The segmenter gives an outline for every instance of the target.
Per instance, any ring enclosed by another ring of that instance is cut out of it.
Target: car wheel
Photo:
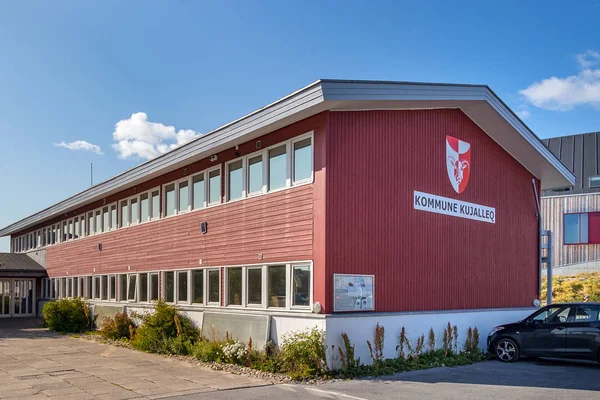
[[[518,346],[512,339],[504,338],[498,341],[495,346],[496,354],[499,360],[505,362],[513,362],[518,360],[520,356]]]

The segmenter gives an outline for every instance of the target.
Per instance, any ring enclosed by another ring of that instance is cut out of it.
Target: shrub
[[[289,374],[292,379],[304,379],[316,376],[321,376],[327,373],[325,335],[323,331],[315,327],[312,329],[298,332],[290,333],[283,336],[282,344],[278,356],[282,371]]]
[[[351,344],[350,340],[347,333],[341,332],[342,340],[344,344],[344,350],[338,346],[338,350],[340,357],[342,365],[342,371],[346,377],[351,377],[357,375],[361,364],[359,359],[361,358],[355,359],[355,346]]]
[[[113,318],[107,316],[103,318],[102,324],[99,333],[105,339],[115,340],[124,339],[132,340],[135,332],[136,326],[135,322],[129,316],[126,311],[121,313],[117,313]]]
[[[222,347],[222,351],[224,356],[227,363],[242,364],[246,359],[248,352],[246,345],[238,341],[229,343],[225,343]]]
[[[215,341],[201,340],[196,342],[192,349],[192,355],[197,359],[204,362],[214,362],[223,361],[224,357],[222,347],[222,343]]]
[[[167,304],[161,300],[155,304],[153,313],[134,315],[141,320],[141,325],[137,328],[135,336],[132,342],[133,347],[142,351],[164,354],[168,354],[189,355],[192,351],[193,345],[199,340],[199,332],[194,326],[191,320],[179,312],[178,308],[172,305]]]
[[[93,322],[90,317],[89,305],[79,298],[72,299],[61,299],[49,302],[45,304],[42,312],[45,324],[50,330],[63,333],[80,333],[92,328]]]
[[[600,273],[596,272],[594,273],[584,273],[572,276],[557,275],[553,277],[553,300],[556,302],[579,302],[584,300],[585,295],[590,296],[590,302],[596,302],[600,301]],[[547,299],[547,277],[543,277],[541,300]]]

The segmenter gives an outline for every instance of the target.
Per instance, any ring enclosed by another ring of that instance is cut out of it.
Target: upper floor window
[[[600,176],[590,176],[589,179],[589,187],[592,188],[600,188]]]
[[[268,154],[269,160],[269,190],[271,191],[277,189],[284,188],[287,183],[287,155],[286,146],[284,145],[269,150]]]
[[[564,244],[585,244],[589,243],[589,236],[588,213],[576,213],[572,214],[564,214]]]
[[[227,201],[231,200],[238,199],[242,198],[244,193],[243,172],[243,159],[239,159],[232,162],[227,165]]]
[[[209,182],[209,204],[216,204],[221,203],[221,184],[220,167],[208,172]]]
[[[313,166],[312,153],[312,138],[306,138],[293,142],[293,159],[292,178],[294,183],[296,182],[310,180],[312,177]]]

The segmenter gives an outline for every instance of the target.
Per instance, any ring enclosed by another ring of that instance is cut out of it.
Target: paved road
[[[25,400],[47,399],[66,400],[97,400],[154,399],[182,395],[202,393],[202,398],[209,398],[214,391],[260,386],[270,383],[248,377],[207,369],[180,360],[97,343],[87,340],[58,335],[36,326],[34,321],[0,320],[0,399]]]
[[[281,385],[211,393],[211,399],[220,400],[232,399],[299,400],[328,399],[353,400],[416,399],[430,400],[445,399],[467,400],[492,399],[563,399],[568,400],[589,399],[600,399],[600,365],[594,364],[542,360],[535,362],[524,361],[512,364],[506,364],[495,361],[485,362],[467,366],[451,368],[442,368],[404,373],[382,379],[346,381],[315,386],[297,385]],[[180,396],[171,400],[200,400],[200,396]]]

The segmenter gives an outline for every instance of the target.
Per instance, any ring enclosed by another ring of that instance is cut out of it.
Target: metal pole
[[[542,297],[541,296],[542,284],[542,219],[541,212],[536,184],[535,179],[532,179],[532,183],[535,199],[537,211],[538,225],[538,270],[538,298]]]
[[[546,230],[547,245],[546,243],[547,254],[546,258],[547,280],[547,303],[548,305],[552,304],[553,300],[553,293],[552,295],[553,287],[553,268],[552,263],[553,265],[552,254],[552,233]]]

